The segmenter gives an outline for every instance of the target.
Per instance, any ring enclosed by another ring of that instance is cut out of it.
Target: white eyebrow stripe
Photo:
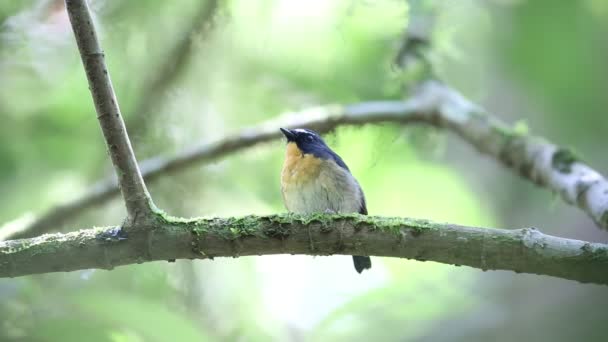
[[[303,129],[301,129],[297,128],[299,129],[295,129],[293,130],[299,133],[307,133],[309,132]]]

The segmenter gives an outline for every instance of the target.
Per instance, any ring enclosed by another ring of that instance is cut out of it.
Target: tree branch
[[[582,209],[602,228],[608,229],[608,182],[603,176],[576,158],[567,149],[559,147],[538,137],[520,133],[487,114],[484,110],[465,99],[459,93],[436,81],[427,81],[406,101],[389,101],[367,102],[346,106],[337,105],[314,108],[295,113],[288,113],[266,123],[246,129],[213,143],[194,146],[173,157],[158,157],[141,162],[142,173],[146,181],[151,181],[165,174],[183,169],[198,163],[207,162],[261,143],[280,138],[279,127],[311,127],[323,133],[344,125],[361,125],[372,123],[391,122],[401,124],[422,123],[451,130],[482,152],[493,157],[531,181],[561,195],[566,202]],[[105,202],[118,193],[115,180],[107,180],[99,183],[79,199],[53,208],[21,229],[15,229],[13,233],[4,233],[5,237],[17,238],[30,237],[45,232],[75,216],[82,211]]]
[[[97,228],[62,234],[45,235],[38,238],[0,242],[0,277],[13,277],[31,274],[96,268],[111,269],[116,266],[159,260],[234,257],[253,255],[286,254],[330,255],[335,254],[381,256],[433,261],[449,264],[464,265],[485,270],[509,270],[521,273],[532,273],[591,283],[608,284],[608,245],[572,240],[546,235],[533,228],[510,230],[468,227],[414,219],[373,217],[358,215],[334,216],[320,215],[309,216],[280,215],[276,216],[182,220],[158,216],[156,223],[132,231],[117,238],[117,228]]]
[[[126,205],[129,221],[136,221],[140,215],[147,215],[152,213],[153,204],[138,167],[126,130],[105,62],[104,55],[97,37],[92,18],[86,0],[66,0],[66,7],[80,53],[97,113],[98,119],[118,178],[118,182]]]
[[[505,230],[468,227],[402,218],[385,218],[356,215],[336,216],[316,215],[304,217],[294,215],[186,220],[167,217],[154,208],[135,160],[85,1],[65,0],[87,75],[100,122],[118,177],[129,216],[127,227],[98,228],[64,234],[44,235],[37,238],[0,242],[0,277],[94,268],[110,269],[115,266],[158,260],[187,259],[286,253],[320,255],[340,254],[399,257],[475,267],[484,270],[504,270],[553,276],[567,279],[608,285],[608,245],[572,240],[545,235],[532,228],[517,230]],[[608,184],[602,176],[578,160],[569,152],[538,138],[519,133],[491,117],[450,88],[436,81],[425,81],[411,98],[404,102],[373,102],[344,107],[327,107],[316,113],[290,121],[287,127],[306,126],[324,132],[341,125],[359,125],[376,122],[423,123],[451,130],[483,152],[494,157],[532,181],[560,193],[566,202],[577,205],[586,212],[601,226],[608,227]],[[212,158],[280,136],[276,127],[261,126],[255,131],[244,131],[235,138],[186,152],[177,159],[149,161],[148,177],[185,167],[197,160]],[[146,220],[137,219],[141,213]]]

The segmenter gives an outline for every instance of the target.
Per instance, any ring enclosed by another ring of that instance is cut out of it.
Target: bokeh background
[[[220,1],[211,20],[204,19],[209,0],[141,1],[91,0],[113,82],[138,159],[175,154],[192,145],[213,141],[240,128],[268,120],[281,113],[324,104],[402,98],[412,76],[391,64],[407,25],[420,12],[435,12],[434,46],[427,56],[442,79],[502,119],[572,149],[599,171],[608,174],[607,142],[608,122],[608,0],[395,1],[315,0]],[[553,278],[375,257],[373,269],[358,276],[352,268],[350,257],[266,256],[197,261],[157,262],[118,268],[112,271],[87,271],[0,279],[0,340],[7,341],[370,341],[539,341],[608,340],[608,288]],[[112,173],[63,2],[56,0],[0,1],[0,222],[12,222],[78,196],[97,180]],[[608,232],[600,230],[578,209],[565,205],[558,197],[520,178],[450,134],[427,128],[384,125],[337,129],[326,139],[347,162],[367,193],[369,214],[419,217],[462,224],[504,228],[538,227],[544,233],[599,242],[608,241]],[[176,216],[225,216],[284,212],[278,183],[284,144],[278,141],[249,149],[214,162],[162,177],[148,185],[157,205]],[[124,211],[120,198],[82,214],[57,231],[121,223]]]

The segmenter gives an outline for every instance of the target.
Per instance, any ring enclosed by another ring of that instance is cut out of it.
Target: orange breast
[[[298,187],[315,179],[319,176],[322,160],[310,154],[303,154],[294,142],[290,142],[287,146],[285,159],[282,172],[281,179],[282,187],[283,191],[287,191],[291,188]]]

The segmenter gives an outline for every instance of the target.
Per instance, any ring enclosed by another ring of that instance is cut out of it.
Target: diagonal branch
[[[608,229],[608,181],[600,174],[576,158],[567,149],[559,147],[539,137],[518,133],[502,122],[494,118],[450,88],[437,82],[431,81],[425,83],[406,101],[390,101],[366,102],[344,107],[338,105],[314,108],[295,113],[285,114],[276,119],[252,128],[246,129],[213,143],[194,146],[171,158],[159,157],[142,162],[142,173],[147,182],[171,172],[178,171],[199,163],[207,162],[261,143],[280,138],[279,127],[311,127],[323,133],[344,125],[362,125],[370,123],[392,122],[399,124],[422,123],[444,128],[454,132],[481,152],[493,157],[531,181],[561,195],[566,202],[582,209],[602,228]],[[4,238],[15,238],[30,237],[47,231],[77,215],[83,210],[99,205],[109,200],[119,192],[114,180],[107,180],[99,183],[79,199],[56,207],[16,232],[4,234]]]
[[[571,280],[608,285],[608,245],[561,238],[543,234],[534,228],[511,230],[469,227],[405,218],[387,218],[356,215],[338,216],[311,216],[277,215],[261,217],[223,218],[186,220],[163,217],[152,225],[131,231],[127,237],[115,238],[116,228],[97,228],[62,234],[52,234],[30,239],[0,242],[0,277],[13,277],[31,274],[96,268],[111,269],[116,266],[159,260],[184,259],[212,259],[216,257],[282,254],[330,255],[335,254],[396,257],[468,266],[484,270],[503,270],[552,276]]]
[[[559,147],[539,137],[527,136],[507,127],[504,123],[491,117],[483,110],[469,101],[440,81],[431,81],[436,78],[432,63],[425,56],[424,51],[430,48],[435,16],[434,11],[416,9],[417,15],[412,17],[412,21],[405,32],[401,46],[395,59],[395,64],[406,70],[411,61],[422,63],[424,67],[424,74],[427,80],[421,83],[423,87],[438,88],[435,109],[438,113],[436,125],[448,128],[455,132],[482,152],[490,155],[518,173],[523,177],[560,195],[565,202],[580,207],[600,228],[608,229],[608,181],[599,173],[581,161],[568,149]],[[449,109],[443,108],[445,104]]]
[[[151,215],[153,204],[139,170],[126,130],[105,62],[104,55],[97,37],[92,18],[86,0],[66,0],[66,6],[80,53],[97,113],[98,118],[117,176],[119,184],[127,210],[129,221],[136,221],[140,215]]]

